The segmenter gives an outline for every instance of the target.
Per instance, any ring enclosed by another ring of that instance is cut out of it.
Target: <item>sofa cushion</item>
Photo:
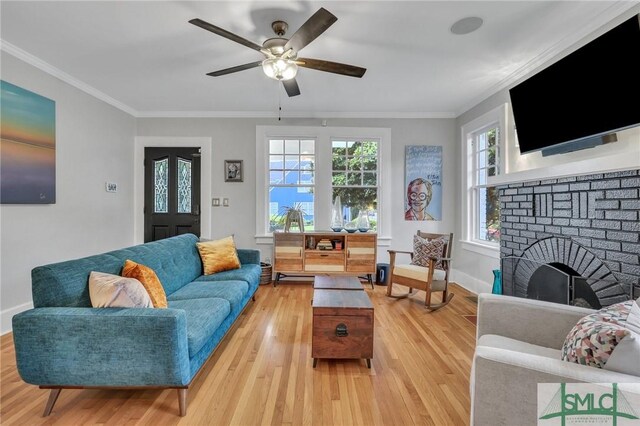
[[[167,303],[166,295],[162,285],[154,270],[147,266],[134,262],[130,260],[126,260],[122,272],[122,276],[135,279],[141,282],[149,295],[155,308],[167,308]]]
[[[233,311],[239,306],[249,289],[247,282],[235,280],[236,281],[196,281],[188,284],[168,297],[169,301],[174,301],[187,299],[206,298],[219,298],[227,300],[230,304]]]
[[[628,301],[606,307],[596,312],[587,315],[580,319],[567,336],[562,349],[562,360],[600,368],[604,368],[612,354],[620,343],[628,338],[635,341],[639,337],[625,327],[626,321],[634,301]]]
[[[510,338],[497,335],[487,334],[480,337],[478,340],[477,346],[483,346],[513,351],[555,359],[560,359],[561,350],[536,345]]]
[[[90,275],[89,282],[89,290],[92,306],[96,308],[120,307],[129,308],[152,308],[153,305],[148,293],[141,283],[136,279],[123,277],[116,275],[92,271]]]
[[[235,244],[232,236],[216,240],[197,243],[197,247],[201,257],[203,264],[204,275],[210,275],[219,272],[237,269],[241,266],[237,253]]]
[[[189,357],[193,357],[216,331],[220,325],[230,313],[231,309],[229,302],[227,300],[219,298],[202,298],[198,299],[172,300],[168,302],[169,308],[176,309],[181,309],[185,311],[187,327],[187,337]]]
[[[240,267],[242,268],[233,270],[221,272],[211,275],[203,275],[197,278],[195,281],[245,281],[250,284],[259,283],[260,277],[262,271],[260,266],[256,264],[247,264]]]

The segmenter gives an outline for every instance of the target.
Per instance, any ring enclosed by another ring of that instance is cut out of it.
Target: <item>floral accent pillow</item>
[[[431,240],[421,237],[418,235],[414,235],[413,240],[413,256],[411,264],[424,267],[429,267],[430,265],[429,261],[431,257],[440,258],[444,257],[444,252],[446,241],[443,237],[437,238]],[[435,269],[445,270],[442,261],[439,259],[435,264]]]
[[[562,360],[599,368],[603,368],[611,356],[615,348],[626,338],[634,338],[633,333],[626,328],[626,321],[634,301],[626,301],[602,309],[597,312],[587,315],[578,321],[566,338],[562,350]]]

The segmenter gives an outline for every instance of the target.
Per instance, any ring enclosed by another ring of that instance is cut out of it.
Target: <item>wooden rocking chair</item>
[[[448,293],[448,287],[451,264],[451,255],[453,239],[453,233],[447,234],[440,234],[424,233],[418,230],[417,235],[423,238],[430,240],[438,238],[445,238],[444,248],[441,257],[434,257],[429,259],[429,267],[424,267],[416,265],[396,263],[396,254],[409,254],[413,261],[413,252],[393,250],[388,250],[390,257],[390,272],[389,283],[387,289],[387,296],[397,298],[405,298],[412,294],[414,288],[426,291],[425,305],[431,312],[448,304],[452,299],[454,295]],[[409,287],[408,293],[400,295],[393,295],[393,283]],[[442,292],[442,302],[437,304],[431,304],[431,296],[433,291]],[[435,269],[435,265],[439,259],[442,264],[444,269]]]

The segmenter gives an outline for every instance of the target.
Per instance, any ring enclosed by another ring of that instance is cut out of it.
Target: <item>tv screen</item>
[[[509,91],[521,153],[531,152],[555,145],[607,134],[640,125],[640,13],[514,87]]]

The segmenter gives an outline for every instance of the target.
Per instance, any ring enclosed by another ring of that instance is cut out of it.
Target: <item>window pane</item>
[[[358,141],[351,141],[347,142],[347,155],[351,156],[355,155],[358,151],[362,144]]]
[[[486,173],[487,173],[486,169],[481,169],[477,171],[477,185],[485,185],[486,183]]]
[[[285,158],[285,169],[298,169],[299,167],[299,157],[296,155],[286,155]]]
[[[334,154],[332,162],[332,169],[335,170],[345,170],[346,168],[346,158],[343,156],[339,156]]]
[[[297,171],[285,171],[285,182],[286,184],[290,184],[297,185],[299,182],[299,172]]]
[[[364,209],[368,210],[368,214],[370,225],[370,229],[377,230],[377,188],[333,188],[332,199],[340,195],[343,208],[343,215],[346,223],[350,222],[354,225],[360,211]]]
[[[308,185],[314,183],[314,174],[313,170],[308,172],[304,172],[300,173],[300,184],[304,184]]]
[[[284,168],[284,157],[281,155],[271,155],[269,161],[270,161],[269,168],[272,169],[280,169],[280,170]]]
[[[346,173],[336,173],[334,172],[332,176],[332,182],[333,186],[345,186],[346,184]]]
[[[298,154],[299,152],[299,141],[297,140],[285,140],[285,154]]]
[[[362,173],[349,173],[347,176],[347,185],[361,185],[362,183]]]
[[[284,154],[283,142],[285,141],[281,140],[270,140],[269,143],[269,150],[270,154]]]
[[[301,162],[300,168],[303,170],[313,170],[315,167],[315,157],[312,155],[304,155],[300,157],[300,164]]]
[[[168,213],[168,158],[164,159],[154,161],[154,213]]]
[[[347,170],[360,171],[362,170],[362,161],[360,157],[357,157],[353,158],[349,158],[347,162]]]
[[[363,170],[368,171],[373,171],[377,170],[377,158],[375,157],[367,157],[363,158]]]
[[[271,171],[270,174],[270,184],[281,184],[283,181],[283,172],[281,171]]]
[[[302,203],[304,214],[305,231],[313,230],[315,225],[314,216],[314,194],[308,187],[305,191],[300,192],[301,187],[270,187],[269,191],[270,229],[271,232],[278,229],[284,229],[284,212],[283,208],[287,206],[291,207],[298,203]],[[274,210],[279,213],[273,214]]]
[[[192,181],[191,177],[192,169],[192,161],[186,159],[178,158],[177,164],[178,166],[178,188],[177,192],[178,200],[178,213],[192,213]]]
[[[375,173],[363,173],[363,184],[366,186],[376,186],[377,184],[377,174]]]
[[[487,152],[485,151],[480,151],[478,154],[478,168],[483,168],[487,166],[486,162],[486,158]]]
[[[486,137],[487,136],[486,133],[482,133],[478,135],[478,142],[477,151],[485,150],[487,146]]]
[[[300,141],[300,153],[303,154],[313,154],[315,153],[314,148],[314,140],[304,140]]]
[[[478,234],[476,237],[481,240],[496,242],[500,240],[500,214],[498,196],[498,190],[494,187],[478,188],[477,193],[478,204],[476,213],[478,218],[477,229]]]

